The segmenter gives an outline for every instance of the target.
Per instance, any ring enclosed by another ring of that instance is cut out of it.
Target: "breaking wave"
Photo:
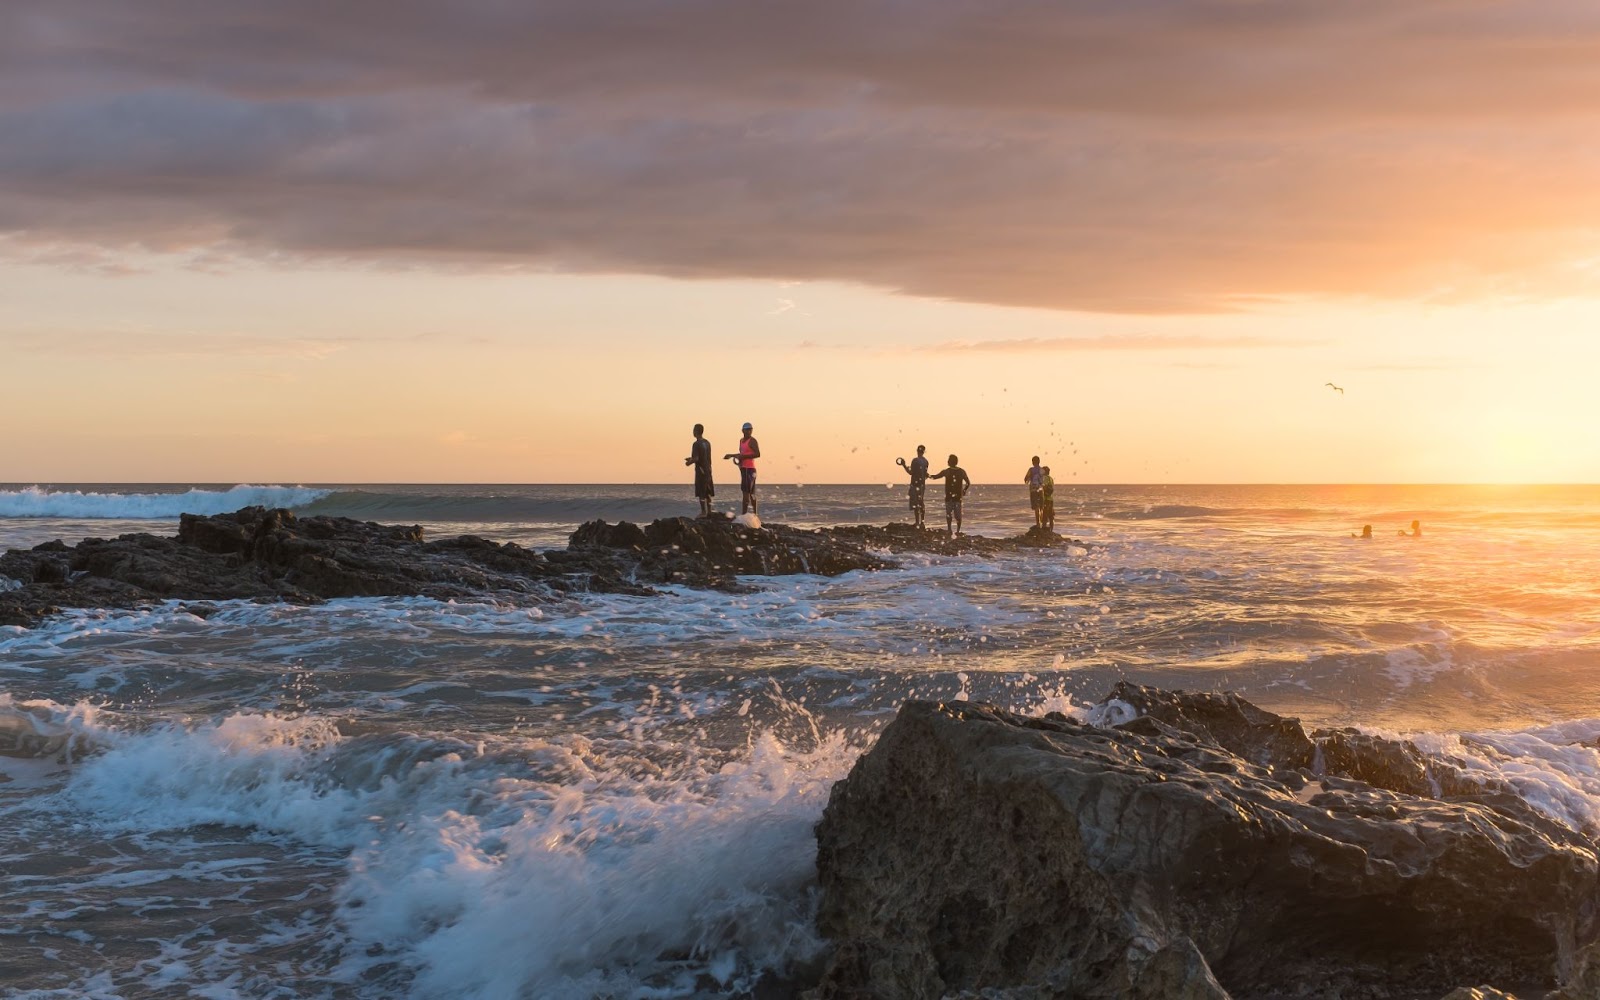
[[[16,490],[0,490],[0,518],[64,518],[146,520],[175,519],[184,513],[208,515],[230,512],[246,506],[304,507],[328,495],[332,491],[299,486],[237,485],[225,490],[194,488],[181,492],[110,493],[52,490],[37,486]]]

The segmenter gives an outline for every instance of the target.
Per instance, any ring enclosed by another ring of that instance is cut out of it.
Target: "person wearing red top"
[[[758,442],[752,435],[753,425],[747,421],[742,427],[743,435],[739,443],[739,452],[727,454],[723,458],[734,460],[740,467],[742,500],[741,513],[759,513],[756,494],[756,469],[755,460],[761,456]]]

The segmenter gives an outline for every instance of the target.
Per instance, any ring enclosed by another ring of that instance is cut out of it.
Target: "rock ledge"
[[[1487,984],[1525,996],[1600,997],[1600,892],[1595,846],[1587,836],[1549,821],[1513,794],[1466,780],[1448,760],[1428,760],[1411,745],[1343,732],[1315,734],[1232,695],[1194,695],[1119,684],[1097,715],[1131,720],[1099,728],[1061,717],[1026,718],[981,704],[910,702],[834,791],[817,831],[821,930],[838,946],[814,1000],[959,996],[1022,998],[1396,998],[1436,998],[1466,984]],[[1431,793],[1416,794],[1419,774]]]

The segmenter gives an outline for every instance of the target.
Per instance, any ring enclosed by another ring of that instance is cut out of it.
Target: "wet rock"
[[[1024,534],[1007,538],[995,538],[966,534],[950,536],[942,529],[918,528],[911,524],[893,523],[885,526],[875,525],[838,526],[822,529],[829,537],[895,553],[913,552],[943,555],[959,555],[970,554],[986,556],[1052,548],[1078,548],[1086,551],[1092,548],[1090,544],[1035,527]]]
[[[182,515],[176,538],[133,533],[114,539],[87,539],[73,547],[54,541],[31,550],[0,553],[0,576],[21,585],[0,587],[0,624],[30,626],[64,608],[125,608],[158,601],[279,600],[301,603],[360,596],[423,596],[443,599],[505,596],[532,600],[549,593],[592,592],[651,595],[653,585],[670,584],[735,591],[750,589],[740,577],[809,574],[833,576],[855,571],[894,568],[882,550],[948,554],[1013,552],[1074,543],[1045,532],[1008,540],[946,535],[905,525],[867,526],[807,530],[774,523],[750,529],[726,517],[661,519],[644,526],[592,520],[573,533],[567,549],[542,552],[472,536],[427,541],[420,526],[394,526],[329,516],[298,517],[288,510],[248,507],[225,515]]]
[[[1321,768],[1324,772],[1355,779],[1383,788],[1411,795],[1430,796],[1443,791],[1430,779],[1428,761],[1411,742],[1390,740],[1363,734],[1351,728],[1336,730],[1319,730],[1312,734],[1320,749]]]
[[[1126,704],[1141,716],[1157,720],[1180,732],[1212,742],[1232,754],[1259,765],[1292,769],[1309,766],[1313,761],[1315,747],[1296,720],[1284,718],[1262,710],[1232,693],[1192,693],[1168,691],[1123,682],[1115,685],[1106,702]]]
[[[1230,695],[1194,695],[1121,685],[1112,695],[1149,713],[1108,726],[1017,716],[981,704],[910,702],[834,791],[818,829],[819,927],[837,945],[833,960],[812,998],[978,996],[1001,998],[1386,998],[1442,996],[1463,982],[1502,984],[1536,996],[1562,986],[1572,998],[1600,996],[1600,866],[1590,839],[1544,818],[1518,797],[1493,793],[1436,797],[1390,790],[1351,777],[1308,778],[1305,764],[1316,747],[1297,725]]]
[[[421,527],[384,525],[332,517],[298,518],[289,511],[252,507],[213,517],[183,516],[176,538],[133,533],[114,539],[87,539],[72,547],[56,542],[27,551],[13,550],[0,555],[0,574],[25,584],[0,594],[0,624],[30,626],[66,608],[132,608],[167,599],[202,602],[237,599],[306,603],[352,596],[426,596],[440,599],[498,597],[530,599],[572,591],[648,594],[654,592],[629,577],[626,567],[613,558],[577,555],[556,563],[538,552],[469,536],[435,542],[425,542]]]
[[[853,571],[890,569],[895,565],[856,541],[836,537],[836,529],[808,530],[773,524],[751,529],[724,517],[698,518],[681,517],[657,520],[641,529],[627,522],[611,526],[604,521],[584,523],[571,537],[570,550],[601,549],[624,552],[641,580],[715,587],[729,585],[736,575],[763,576],[806,574],[834,576]]]

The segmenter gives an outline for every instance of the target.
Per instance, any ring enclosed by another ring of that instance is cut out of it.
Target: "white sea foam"
[[[703,974],[735,991],[812,956],[822,946],[813,929],[814,827],[833,782],[845,774],[860,749],[836,734],[792,747],[766,731],[753,733],[745,751],[731,753],[626,737],[441,747],[415,736],[344,738],[331,719],[237,712],[212,722],[123,733],[88,721],[104,751],[82,762],[56,797],[59,805],[101,830],[143,834],[220,824],[350,852],[348,880],[335,892],[344,958],[336,976],[349,982],[417,996],[478,998],[684,995]],[[186,979],[186,959],[176,953],[150,975]]]
[[[355,858],[355,874],[342,892],[341,915],[355,941],[345,971],[353,976],[401,951],[416,967],[414,996],[587,998],[598,995],[683,995],[701,973],[709,973],[728,989],[749,988],[767,970],[779,972],[821,947],[812,925],[813,828],[832,782],[842,776],[857,752],[835,736],[810,752],[794,752],[769,735],[759,735],[744,759],[718,765],[710,761],[665,774],[636,755],[637,748],[579,741],[546,750],[575,780],[533,787],[502,780],[487,815],[446,811],[420,818]]]
[[[1390,650],[1385,653],[1386,665],[1383,672],[1402,691],[1418,683],[1430,683],[1438,676],[1456,669],[1457,665],[1444,647],[1435,645],[1424,650],[1413,647],[1408,647]]]
[[[1466,734],[1421,734],[1410,737],[1423,750],[1458,761],[1468,777],[1509,786],[1523,799],[1549,818],[1592,836],[1600,832],[1600,750],[1577,741],[1593,741],[1600,732],[1600,720],[1589,719],[1536,730]]]
[[[246,506],[302,507],[328,496],[332,491],[298,486],[259,485],[238,485],[225,490],[192,489],[175,493],[108,493],[49,490],[35,486],[20,490],[0,491],[0,518],[56,518],[144,520],[174,519],[183,513],[207,515],[230,512]]]
[[[97,743],[96,735],[103,730],[98,723],[99,710],[86,702],[67,707],[46,699],[16,701],[11,693],[0,691],[0,755],[21,758],[42,758],[58,756],[69,760]]]

